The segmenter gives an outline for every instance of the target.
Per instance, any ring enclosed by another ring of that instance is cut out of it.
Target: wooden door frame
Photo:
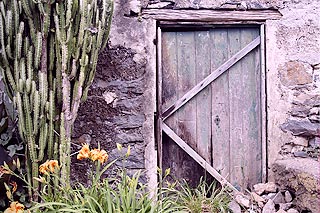
[[[156,92],[157,102],[156,125],[156,141],[158,153],[158,166],[162,169],[162,135],[164,130],[167,134],[171,134],[171,137],[175,137],[175,142],[193,158],[197,162],[222,184],[226,185],[235,191],[238,191],[195,151],[192,149],[167,126],[163,121],[163,117],[161,98],[162,90],[161,86],[162,76],[162,70],[161,59],[162,55],[161,50],[162,43],[161,39],[162,29],[163,25],[168,25],[172,28],[177,27],[177,31],[179,26],[185,27],[200,26],[204,25],[207,26],[215,24],[211,22],[198,22],[194,23],[190,22],[174,22],[162,21],[158,22],[157,31],[157,63],[156,86],[157,90]],[[266,95],[266,79],[265,56],[265,26],[264,22],[259,22],[260,28],[260,52],[261,74],[261,83],[260,87],[261,91],[260,98],[261,96],[261,127],[262,163],[261,167],[262,171],[262,182],[267,182],[267,127],[267,121],[266,102],[267,104]],[[219,22],[220,27],[227,27],[231,25],[234,26],[239,27],[243,26],[244,23],[234,25],[236,24],[233,22],[229,22],[229,24]],[[253,22],[249,24],[257,25],[257,22]],[[188,102],[193,96],[189,99],[184,101],[184,103]],[[170,116],[173,112],[167,115],[166,118]],[[248,24],[247,20],[244,24]],[[210,81],[207,85],[212,83]]]

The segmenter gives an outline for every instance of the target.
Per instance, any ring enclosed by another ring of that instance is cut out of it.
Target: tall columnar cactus
[[[96,69],[99,50],[105,47],[109,33],[113,6],[112,0],[0,0],[0,69],[9,95],[13,100],[18,113],[19,121],[19,133],[26,146],[26,156],[28,168],[28,178],[35,191],[39,189],[36,181],[32,181],[32,177],[38,177],[38,165],[48,159],[58,159],[61,164],[61,176],[69,185],[70,165],[70,148],[72,127],[77,115],[80,102],[86,99],[88,89],[93,80]]]

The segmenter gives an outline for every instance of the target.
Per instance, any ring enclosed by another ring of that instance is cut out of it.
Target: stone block
[[[299,213],[299,211],[295,210],[297,209],[292,208],[288,210],[287,213]]]
[[[274,202],[272,200],[268,200],[268,201],[264,207],[263,208],[262,213],[275,213],[276,211]]]
[[[320,135],[320,126],[319,124],[311,123],[309,120],[305,119],[298,120],[296,119],[288,119],[284,124],[280,125],[280,128],[285,132],[289,131],[290,132],[294,135],[297,136],[316,136]]]
[[[290,61],[283,64],[285,65],[280,66],[279,71],[281,81],[283,85],[287,86],[291,86],[307,84],[312,83],[313,78],[312,77],[311,72],[312,74],[312,68],[309,64],[297,61]]]
[[[315,137],[311,139],[310,138],[309,143],[312,148],[316,148],[320,147],[320,137]]]
[[[128,132],[130,133],[122,132],[124,133],[120,133],[116,135],[116,139],[115,139],[117,143],[125,144],[126,143],[132,143],[143,142],[143,139],[142,134],[141,134],[137,132]]]
[[[280,203],[279,205],[279,209],[281,209],[286,211],[287,210],[292,206],[292,202],[288,202],[290,203]]]
[[[229,209],[234,213],[241,213],[241,208],[239,204],[233,200],[229,203]]]
[[[271,182],[267,182],[269,183],[259,183],[253,186],[254,191],[259,195],[260,195],[265,192],[265,193],[269,193],[272,192],[272,193],[277,191],[277,187],[275,183]]]
[[[308,106],[302,105],[293,105],[293,106],[290,113],[292,116],[305,118],[306,117],[308,116],[310,112],[310,108]]]
[[[306,147],[308,146],[308,142],[307,138],[294,136],[290,142],[296,145],[298,145]]]
[[[284,196],[285,194],[284,199],[285,197],[285,202],[287,203],[291,202],[293,198],[292,197],[291,193],[289,191],[285,191]]]
[[[272,201],[273,199],[274,204],[278,204],[286,202],[285,201],[284,197],[281,192],[279,192],[273,197]]]
[[[306,152],[302,151],[298,151],[293,153],[295,157],[307,158],[308,156],[308,154]]]
[[[250,200],[248,198],[241,195],[237,195],[235,198],[236,202],[245,207],[248,208],[250,207]]]
[[[259,203],[260,202],[265,202],[265,199],[257,194],[258,193],[252,192],[251,191],[251,196],[255,202]]]
[[[320,115],[311,115],[311,117],[310,115],[308,119],[313,123],[320,123]]]
[[[294,158],[290,159],[277,160],[273,165],[272,171],[273,170],[276,183],[284,190],[289,189],[296,195],[295,200],[297,208],[301,211],[304,210],[310,211],[315,213],[320,211],[320,205],[319,207],[320,199],[320,187],[318,183],[320,176],[320,171],[319,162],[315,160],[308,158]]]

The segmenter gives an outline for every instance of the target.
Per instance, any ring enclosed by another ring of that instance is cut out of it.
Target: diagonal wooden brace
[[[216,79],[232,66],[235,64],[255,48],[259,45],[261,40],[260,36],[259,36],[251,42],[238,52],[229,59],[204,79],[190,90],[173,104],[170,106],[163,112],[162,117],[163,120],[167,119],[167,118],[175,112],[182,106],[195,96],[212,82]]]
[[[162,123],[162,130],[179,146],[189,155],[207,171],[223,186],[226,186],[230,188],[234,193],[235,194],[243,194],[239,191],[230,183],[209,164],[195,151],[182,139],[168,126],[164,123]]]

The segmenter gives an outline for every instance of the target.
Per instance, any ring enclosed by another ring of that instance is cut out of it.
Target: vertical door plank
[[[259,148],[260,141],[259,134],[260,130],[259,129],[258,116],[259,112],[257,94],[258,89],[257,84],[256,78],[255,55],[256,51],[252,51],[246,56],[241,60],[242,74],[242,83],[241,87],[242,93],[242,99],[240,107],[242,110],[241,118],[242,116],[242,133],[243,145],[242,149],[247,154],[242,156],[242,165],[241,165],[244,175],[245,173],[244,180],[245,185],[241,186],[246,188],[258,181],[257,173],[260,169],[261,165],[259,158],[261,151]],[[258,36],[257,29],[251,28],[245,28],[241,30],[241,48],[253,40]]]
[[[195,55],[195,39],[194,32],[187,31],[185,32],[177,32],[177,50],[178,72],[178,95],[180,99],[183,95],[187,92],[194,86],[196,85]],[[196,103],[195,99],[191,99],[187,104],[177,111],[178,119],[178,127],[177,134],[185,141],[194,149],[196,150]],[[203,174],[202,169],[195,161],[190,158],[188,154],[182,151],[180,160],[182,161],[181,168],[181,177],[187,179],[190,184],[194,185],[198,182],[201,175]]]
[[[204,89],[195,97],[196,101],[196,134],[197,152],[211,165],[211,89],[209,85],[208,87]],[[210,31],[195,31],[195,61],[196,83],[198,83],[210,74],[210,65],[211,61],[210,58]]]
[[[248,187],[252,188],[254,184],[262,181],[262,159],[261,122],[261,82],[260,53],[259,55],[260,49],[256,48],[249,54],[243,59],[242,64],[244,75],[247,77],[244,82],[245,87],[247,92],[246,91],[245,101],[243,102],[245,105],[244,107],[248,109],[247,113],[246,120],[244,120],[244,127],[246,127],[246,132],[245,130],[247,141],[248,153],[252,153],[248,157],[247,171],[248,177]],[[242,35],[243,43],[249,42],[259,36],[259,29],[255,28],[252,28],[245,31]]]
[[[212,162],[213,166],[220,174],[228,179],[229,172],[229,164],[230,162],[229,155],[229,94],[228,71],[223,74],[211,84],[212,94],[212,151]],[[211,37],[211,70],[215,70],[228,59],[228,37],[226,29],[221,29],[217,28],[210,31]]]
[[[196,85],[195,57],[195,43],[194,32],[177,32],[177,39],[178,47],[177,45],[178,71],[178,96],[181,97],[192,88],[192,87]],[[181,138],[189,143],[189,145],[195,149],[196,148],[196,144],[195,140],[196,136],[196,104],[195,99],[191,99],[189,102],[178,110],[178,133]]]
[[[162,125],[163,125],[161,117],[162,111],[162,96],[163,98],[162,91],[162,62],[162,31],[160,27],[158,27],[157,30],[157,41],[158,39],[157,46],[157,63],[158,63],[156,76],[156,80],[157,90],[156,88],[157,96],[156,103],[157,103],[155,112],[157,113],[156,120],[156,124],[155,122],[157,132],[156,133],[157,153],[157,163],[158,167],[162,168],[163,166],[162,164],[163,160],[162,161],[163,153],[163,146],[162,140],[163,142]]]
[[[254,63],[254,56],[253,52],[251,52],[247,55],[240,61],[242,74],[241,73],[242,82],[238,82],[240,83],[242,92],[241,97],[241,102],[238,107],[242,110],[242,113],[238,115],[242,121],[242,144],[241,144],[243,152],[240,156],[242,164],[241,165],[242,171],[244,175],[243,178],[243,182],[241,186],[247,189],[247,185],[253,177],[249,175],[251,171],[250,165],[254,164],[256,162],[251,162],[253,156],[257,154],[256,152],[250,152],[251,148],[255,145],[257,139],[256,134],[257,125],[255,121],[256,113],[256,104],[255,95],[256,87]],[[252,29],[241,29],[240,36],[241,48],[248,43],[254,39],[252,33],[251,34]]]
[[[230,134],[230,179],[231,183],[237,188],[244,185],[245,179],[243,164],[244,156],[250,153],[245,152],[244,146],[245,142],[243,137],[242,120],[242,109],[241,107],[243,92],[241,88],[242,87],[242,83],[241,62],[237,62],[233,67],[229,69],[229,102],[230,130],[229,128]],[[230,57],[240,50],[241,46],[240,37],[240,30],[236,28],[229,28],[228,31],[228,42],[229,48],[228,53],[228,57]]]
[[[264,24],[260,26],[260,34],[261,40],[260,51],[259,56],[260,54],[260,58],[257,58],[256,61],[260,61],[260,65],[261,71],[260,70],[261,79],[260,77],[261,85],[260,93],[261,97],[260,96],[261,104],[261,143],[262,149],[261,147],[262,157],[262,182],[266,182],[267,180],[267,145],[266,124],[267,119],[266,110],[266,78],[265,57],[265,26]]]
[[[178,81],[177,62],[177,41],[176,32],[163,32],[162,35],[162,78],[162,110],[166,109],[178,99],[178,90],[177,85]],[[177,116],[172,115],[165,121],[168,126],[174,129],[177,122]]]
[[[177,69],[177,32],[162,32],[162,50],[161,54],[162,78],[162,110],[164,110],[178,99],[178,90],[177,86],[178,82]],[[180,167],[179,162],[172,159],[180,159],[181,152],[179,147],[169,137],[164,134],[163,136],[162,157],[163,155],[162,163],[163,167],[161,168],[164,170],[170,167],[172,176],[179,176]],[[168,126],[177,131],[177,125],[178,121],[176,115],[173,115],[164,121]]]

